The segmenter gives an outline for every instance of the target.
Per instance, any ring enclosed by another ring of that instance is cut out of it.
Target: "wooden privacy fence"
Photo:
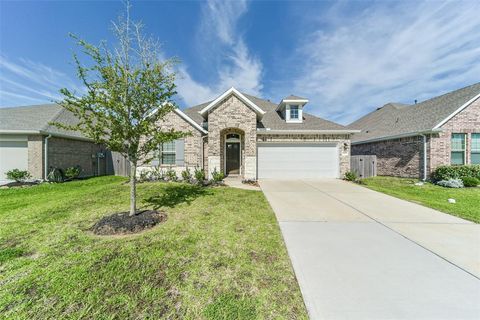
[[[127,159],[123,157],[120,153],[116,152],[108,151],[106,153],[106,166],[107,174],[111,175],[124,176],[129,176],[130,166],[130,165]]]
[[[375,176],[377,175],[377,160],[375,155],[356,155],[351,157],[351,170],[357,174],[359,178],[365,178]]]

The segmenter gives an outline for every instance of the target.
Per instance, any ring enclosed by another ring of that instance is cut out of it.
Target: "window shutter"
[[[176,151],[175,164],[178,166],[184,166],[184,139],[177,139],[179,140],[175,140],[175,153]]]
[[[155,150],[157,151],[153,151],[148,155],[151,157],[153,157],[150,163],[153,166],[158,166],[159,164],[159,157],[160,153],[159,150]]]

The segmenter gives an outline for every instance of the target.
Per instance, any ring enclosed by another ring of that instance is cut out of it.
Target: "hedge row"
[[[456,166],[440,166],[433,172],[432,177],[432,181],[437,181],[453,179],[460,179],[464,178],[469,177],[480,179],[480,165],[460,165]]]

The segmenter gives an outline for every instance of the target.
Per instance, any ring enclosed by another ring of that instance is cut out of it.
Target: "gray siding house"
[[[362,130],[352,137],[352,155],[377,155],[377,173],[381,175],[418,178],[425,179],[440,165],[480,164],[480,82],[467,87],[412,105],[389,103],[350,124],[349,128]]]

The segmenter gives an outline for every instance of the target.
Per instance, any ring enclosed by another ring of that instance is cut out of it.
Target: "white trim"
[[[348,134],[361,132],[361,130],[353,130],[349,129],[341,130],[343,129],[335,130],[307,130],[309,129],[303,130],[284,130],[286,129],[278,130],[273,130],[268,128],[266,129],[257,129],[257,135],[266,134]]]
[[[446,118],[443,120],[432,129],[438,129],[456,115],[467,107],[480,97],[480,93],[474,97],[461,106]]]
[[[0,130],[0,134],[41,134],[41,131],[37,130]]]
[[[226,91],[199,112],[203,117],[210,109],[211,109],[231,94],[234,94],[248,106],[253,110],[254,110],[260,120],[262,117],[266,112],[264,111],[240,92],[233,87],[230,88],[230,89]]]
[[[176,108],[173,110],[181,117],[195,128],[203,133],[208,134],[208,132],[204,129],[197,123],[182,111],[180,109]]]
[[[387,136],[358,141],[352,142],[350,143],[353,145],[368,143],[373,142],[384,141],[398,139],[407,137],[420,136],[426,134],[432,134],[441,132],[444,130],[438,129],[433,129],[435,130],[430,130],[419,132],[414,132],[402,134],[395,135],[391,136]]]
[[[282,100],[281,102],[286,104],[291,103],[303,103],[305,104],[309,102],[309,100],[307,99],[301,99],[295,100],[290,99],[286,100]]]
[[[51,135],[52,137],[56,137],[74,140],[78,140],[85,141],[94,142],[94,140],[86,137],[73,136],[66,134],[56,133],[52,133],[48,131],[40,130],[0,130],[0,134],[17,134],[38,135]]]
[[[227,143],[238,143],[239,145],[239,172],[238,176],[240,176],[243,174],[242,169],[242,150],[241,135],[236,133],[233,133],[233,134],[237,134],[239,137],[239,141],[227,141],[226,137],[227,135],[228,134],[232,134],[231,131],[230,133],[225,133],[224,136],[224,168],[223,173],[224,171],[225,176],[227,176],[226,167],[226,162],[227,164],[226,157],[226,153],[227,149],[226,147]],[[236,176],[235,174],[232,175]]]

